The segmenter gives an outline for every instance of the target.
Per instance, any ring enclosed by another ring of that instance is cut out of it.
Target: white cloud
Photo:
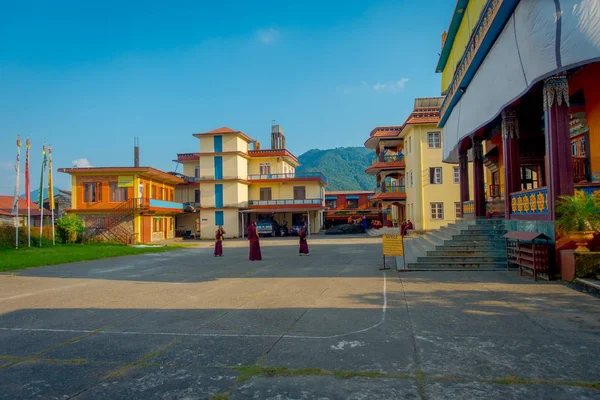
[[[15,164],[11,161],[2,161],[4,162],[0,162],[0,170],[14,170],[15,167],[14,166]]]
[[[268,28],[270,29],[265,29],[257,31],[257,36],[259,41],[264,44],[271,44],[275,42],[278,38],[279,36],[279,32],[278,30],[273,28]]]
[[[82,159],[77,159],[72,161],[72,166],[75,168],[87,168],[92,167],[92,166],[87,158],[80,158]]]
[[[403,90],[409,80],[409,78],[401,78],[401,79],[397,81],[393,81],[382,83],[377,83],[372,86],[373,90],[378,91],[388,91],[395,92]],[[367,83],[365,82],[363,81],[363,83]]]
[[[364,86],[368,86],[368,83],[367,82],[363,80],[362,82],[361,80],[361,85]]]

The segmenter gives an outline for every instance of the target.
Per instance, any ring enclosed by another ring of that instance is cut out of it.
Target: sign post
[[[383,243],[383,266],[379,270],[386,270],[390,269],[386,262],[386,256],[392,256],[403,257],[404,261],[404,255],[403,236],[397,235],[382,235]]]

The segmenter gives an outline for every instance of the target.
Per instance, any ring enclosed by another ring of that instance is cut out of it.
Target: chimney
[[[138,137],[134,137],[134,167],[138,167],[140,166],[139,149],[139,139]]]
[[[285,147],[285,137],[283,132],[283,128],[280,127],[280,125],[276,124],[274,119],[272,125],[271,137],[272,139],[271,148],[274,149],[284,149]]]

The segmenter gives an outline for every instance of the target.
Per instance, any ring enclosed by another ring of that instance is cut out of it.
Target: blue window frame
[[[224,212],[222,211],[215,211],[215,225],[219,226],[224,225]]]
[[[223,140],[222,136],[214,136],[214,152],[222,152],[223,150]]]
[[[218,180],[222,180],[223,178],[223,158],[220,156],[215,156],[214,159],[214,165],[215,179]]]
[[[215,207],[218,208],[223,208],[223,185],[221,184],[215,184]]]

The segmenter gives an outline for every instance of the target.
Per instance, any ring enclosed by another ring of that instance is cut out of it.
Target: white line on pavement
[[[13,296],[10,297],[0,298],[0,301],[13,300],[25,297],[33,296],[39,294],[47,292],[55,291],[88,285],[89,285],[93,282],[86,282],[82,283],[52,288],[41,290],[36,292],[32,292]]]

